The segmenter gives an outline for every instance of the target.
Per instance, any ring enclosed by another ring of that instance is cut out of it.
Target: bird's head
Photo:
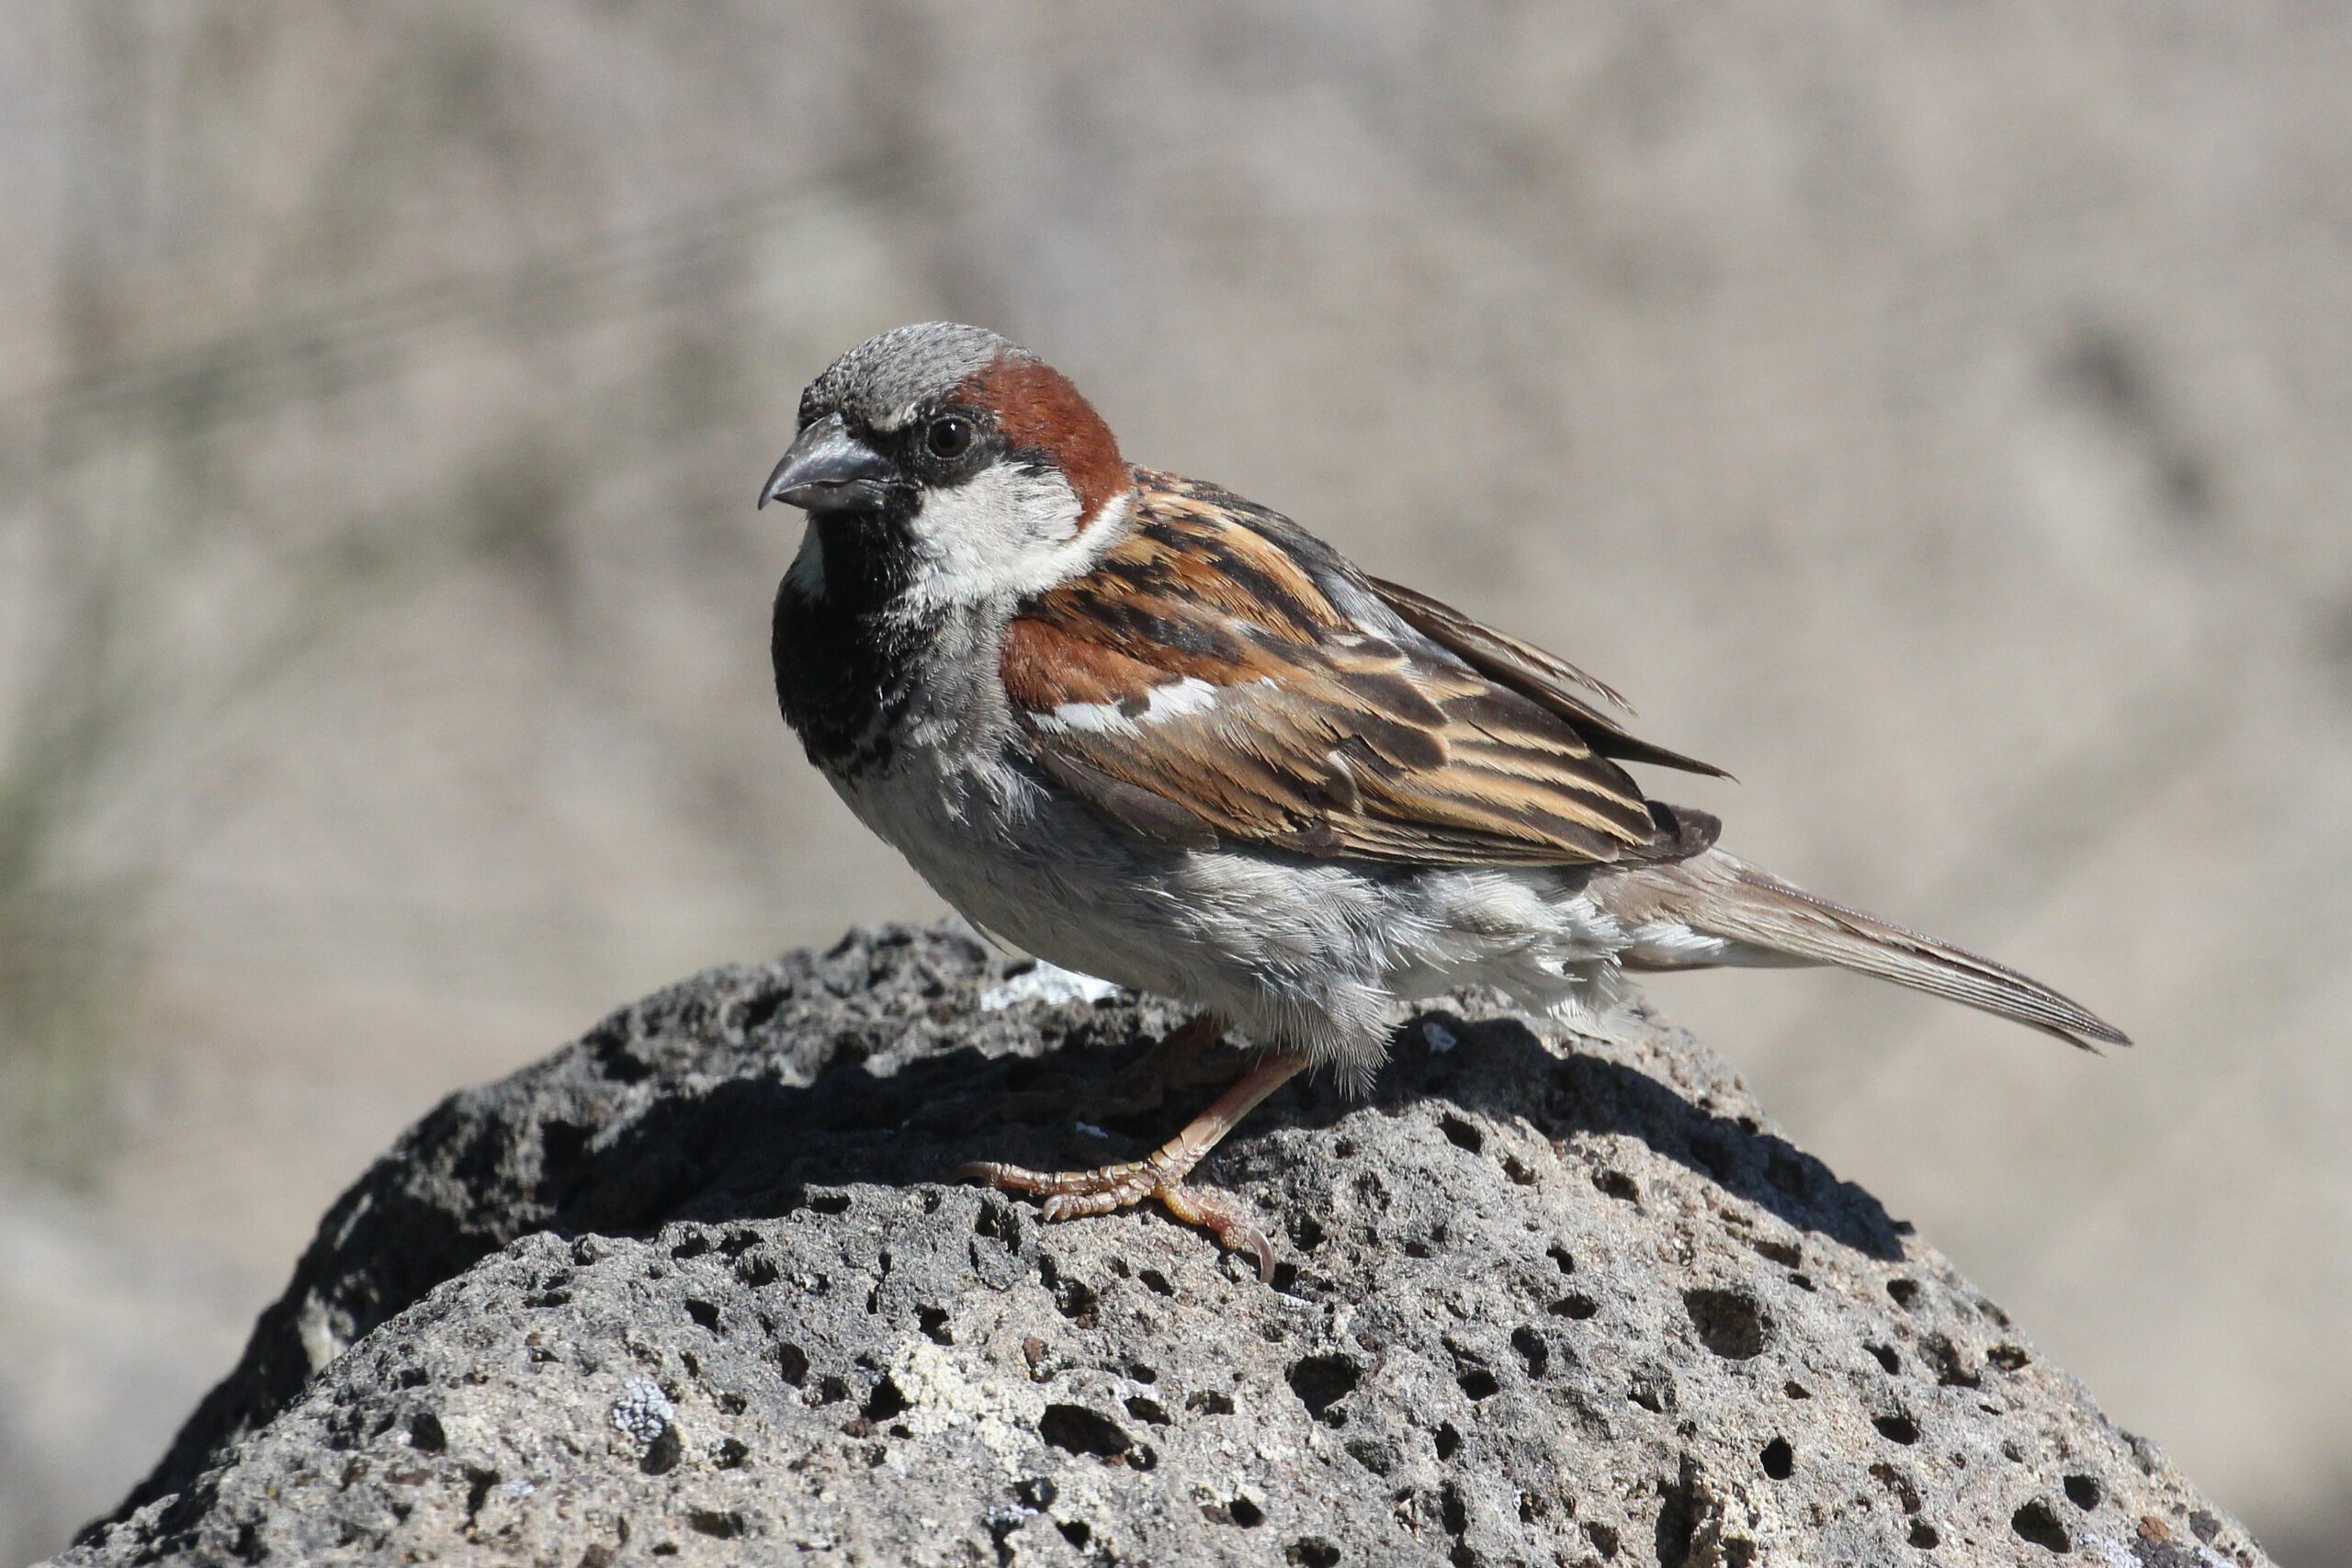
[[[1027,351],[982,328],[933,321],[893,329],[852,348],[815,378],[802,395],[797,437],[759,493],[807,511],[812,525],[793,574],[802,592],[815,595],[842,587],[852,575],[868,590],[925,608],[1006,600],[1042,590],[1084,570],[1129,503],[1134,479],[1107,425],[1067,378]]]

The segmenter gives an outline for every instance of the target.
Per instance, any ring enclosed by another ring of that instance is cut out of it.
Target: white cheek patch
[[[1086,571],[1115,536],[1128,502],[1123,494],[1081,530],[1080,501],[1064,476],[1050,470],[1033,472],[1014,464],[1000,463],[956,488],[926,491],[915,525],[919,565],[908,597],[922,604],[944,606],[1040,592]]]
[[[1035,716],[1035,722],[1047,728],[1089,734],[1134,733],[1143,726],[1170,718],[1197,715],[1215,706],[1223,689],[1194,677],[1184,678],[1151,688],[1140,701],[1119,704],[1074,703],[1060,705],[1047,713]]]

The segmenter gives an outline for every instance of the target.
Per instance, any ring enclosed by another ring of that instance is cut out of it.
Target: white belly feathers
[[[852,809],[975,925],[1051,963],[1224,1014],[1255,1043],[1303,1049],[1354,1076],[1367,1076],[1385,1053],[1386,1035],[1406,1003],[1465,984],[1491,985],[1534,1010],[1567,1010],[1606,996],[1625,933],[1582,892],[1585,873],[1538,868],[1414,868],[1252,852],[1175,850],[1148,844],[1111,828],[1080,804],[1051,798],[1012,767],[990,761],[950,766],[909,758],[899,766],[835,785]]]

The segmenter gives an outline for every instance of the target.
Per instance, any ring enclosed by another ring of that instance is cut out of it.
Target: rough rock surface
[[[1096,1128],[1022,1097],[1057,1075],[1106,1077],[1173,1019],[1160,1004],[1092,995],[995,959],[954,929],[856,934],[831,952],[711,972],[643,1001],[506,1081],[458,1094],[423,1121],[335,1206],[233,1373],[200,1407],[153,1477],[61,1562],[390,1562],[447,1557],[566,1564],[803,1560],[878,1563],[1968,1564],[2075,1561],[2136,1568],[2264,1562],[2258,1549],[2143,1440],[2118,1429],[1994,1305],[1871,1199],[1776,1135],[1724,1064],[1687,1039],[1632,1017],[1603,1036],[1541,1030],[1466,1001],[1408,1022],[1371,1100],[1346,1103],[1326,1084],[1286,1089],[1229,1141],[1209,1177],[1256,1204],[1285,1260],[1274,1282],[1153,1212],[1046,1226],[1028,1204],[940,1181],[967,1157],[1089,1164],[1138,1151],[1188,1113],[1176,1106]]]

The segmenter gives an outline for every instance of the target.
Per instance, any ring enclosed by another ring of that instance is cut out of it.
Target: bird
[[[2129,1038],[2066,996],[1987,957],[1805,891],[1721,849],[1717,817],[1647,795],[1633,766],[1726,777],[1719,768],[1634,736],[1619,693],[1576,665],[1416,590],[1369,574],[1298,523],[1216,486],[1129,463],[1107,423],[1064,375],[992,330],[934,321],[885,331],[843,353],[805,388],[794,438],[758,494],[805,512],[807,527],[775,598],[771,657],[782,716],[850,811],[980,931],[1049,963],[1197,1009],[1186,1040],[1239,1032],[1250,1064],[1205,1110],[1145,1158],[1073,1172],[978,1162],[962,1177],[1043,1201],[1048,1222],[1153,1201],[1272,1271],[1272,1247],[1236,1199],[1190,1180],[1201,1159],[1253,1108],[1299,1072],[1327,1068],[1355,1091],[1368,1086],[1409,1005],[1467,984],[1493,987],[1530,1011],[1573,1015],[1614,1006],[1628,974],[1736,965],[1834,965],[1973,1006],[2091,1050]]]

